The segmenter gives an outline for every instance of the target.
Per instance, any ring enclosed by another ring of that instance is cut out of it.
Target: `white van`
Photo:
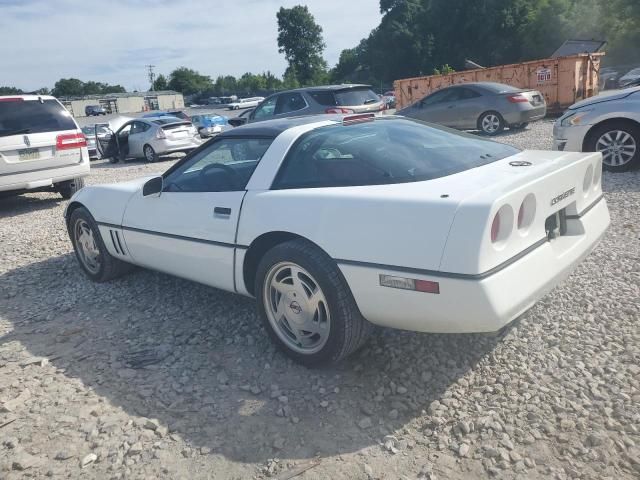
[[[250,108],[254,108],[264,100],[264,97],[253,97],[249,98],[244,98],[228,104],[227,107],[231,110],[245,109]]]
[[[67,199],[84,186],[84,177],[89,175],[89,155],[85,136],[71,115],[58,100],[51,96],[27,95],[16,95],[12,96],[0,96],[0,192],[55,191]]]

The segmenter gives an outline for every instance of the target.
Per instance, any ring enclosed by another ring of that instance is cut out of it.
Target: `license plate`
[[[175,131],[172,136],[176,138],[185,138],[188,136],[188,132],[186,131]]]
[[[534,104],[538,104],[542,102],[542,98],[538,95],[534,95],[533,98],[533,102]]]
[[[20,161],[24,161],[33,160],[40,158],[40,152],[38,148],[31,148],[27,149],[24,149],[18,150],[19,158]]]

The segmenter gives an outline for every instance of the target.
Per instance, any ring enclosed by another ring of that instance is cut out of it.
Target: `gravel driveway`
[[[306,370],[275,352],[256,319],[254,301],[158,273],[140,270],[120,280],[100,285],[89,283],[76,263],[62,220],[65,203],[55,194],[29,194],[0,201],[0,478],[101,478],[239,479],[273,477],[279,479],[473,479],[480,478],[629,479],[640,478],[640,224],[640,172],[604,176],[604,188],[613,223],[604,241],[570,278],[499,335],[431,335],[389,330],[380,331],[362,352],[332,369]],[[89,183],[114,182],[163,171],[173,162],[169,160],[155,164],[94,162]],[[498,140],[525,148],[550,149],[552,122],[537,122],[524,132],[503,134]]]

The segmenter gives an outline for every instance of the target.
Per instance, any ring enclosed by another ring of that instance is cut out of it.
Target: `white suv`
[[[69,198],[85,185],[83,178],[89,174],[89,155],[85,136],[69,112],[53,96],[17,95],[15,96],[0,96],[0,192],[57,191],[65,198]]]

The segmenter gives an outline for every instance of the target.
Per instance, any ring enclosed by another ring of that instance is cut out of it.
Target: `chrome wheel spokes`
[[[637,147],[636,141],[632,135],[625,131],[619,130],[613,130],[602,135],[596,143],[596,150],[602,153],[604,163],[611,166],[621,166],[631,161],[636,153]]]

